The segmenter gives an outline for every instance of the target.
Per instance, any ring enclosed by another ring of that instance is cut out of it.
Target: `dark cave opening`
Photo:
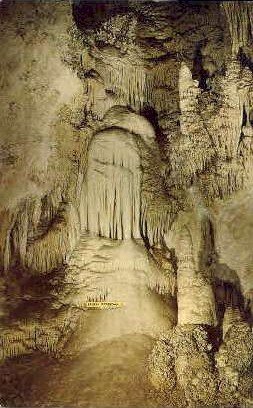
[[[156,137],[159,147],[163,146],[164,143],[166,139],[160,128],[159,124],[159,120],[157,111],[151,106],[147,105],[145,105],[142,110],[141,113],[151,124],[153,127],[155,131]]]
[[[201,50],[203,46],[207,43],[207,39],[203,41],[199,42],[196,47],[193,62],[193,66],[192,75],[193,79],[200,81],[199,82],[199,87],[203,90],[208,90],[209,88],[207,82],[208,77],[209,79],[209,74],[207,70],[204,69],[203,64],[203,56]]]
[[[238,54],[238,59],[242,65],[244,67],[248,67],[253,73],[253,62],[250,57],[246,54],[242,47],[240,47]]]
[[[246,126],[247,124],[247,115],[245,107],[245,105],[243,105],[243,109],[242,120],[242,126]]]
[[[249,114],[249,121],[252,127],[253,125],[253,109],[250,109]]]
[[[128,0],[119,0],[121,1],[113,0],[102,0],[98,2],[91,0],[73,0],[73,16],[77,26],[80,30],[93,29],[99,27],[100,24],[116,14],[120,14],[129,11]]]

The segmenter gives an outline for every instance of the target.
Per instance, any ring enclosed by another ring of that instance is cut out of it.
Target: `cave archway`
[[[84,221],[86,230],[93,235],[106,237],[114,239],[121,239],[140,238],[140,228],[139,224],[140,214],[140,191],[141,181],[140,158],[139,151],[134,135],[122,129],[116,127],[98,132],[94,137],[90,145],[88,155],[88,163],[85,184],[85,217]]]

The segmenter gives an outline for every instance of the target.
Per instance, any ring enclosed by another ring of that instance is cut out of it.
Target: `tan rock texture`
[[[1,0],[0,5],[1,48],[0,53],[1,120],[0,125],[0,353],[1,367],[0,404],[8,406],[78,406],[96,408],[159,407],[250,407],[253,403],[253,273],[252,260],[253,228],[252,222],[253,160],[253,4],[249,1],[152,1],[20,0]],[[120,302],[118,307],[89,310],[86,302]],[[33,375],[41,364],[46,365],[37,375]],[[30,392],[25,382],[32,383]]]

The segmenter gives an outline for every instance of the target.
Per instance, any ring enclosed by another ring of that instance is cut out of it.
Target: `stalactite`
[[[252,75],[248,68],[242,69],[238,61],[232,58],[228,63],[225,75],[217,80],[219,84],[220,94],[219,98],[210,99],[210,104],[207,103],[206,98],[211,98],[212,91],[200,93],[197,82],[192,80],[191,72],[185,64],[182,65],[179,76],[179,89],[181,116],[180,125],[182,135],[179,141],[179,150],[173,145],[171,157],[172,178],[176,184],[185,186],[190,185],[194,177],[203,187],[203,194],[212,197],[224,197],[243,187],[250,173],[250,150],[242,159],[239,155],[241,140],[244,108],[246,111],[246,121],[248,121],[250,83],[252,79]],[[187,154],[191,148],[191,155]],[[208,170],[212,167],[212,171]]]
[[[178,67],[178,62],[169,60],[165,62],[160,62],[151,69],[147,70],[146,87],[146,100],[149,105],[153,106],[156,111],[160,113],[170,112],[175,109],[175,98],[177,98],[177,95],[173,96],[178,87],[178,80],[177,75],[170,74],[177,71]]]
[[[252,75],[247,71],[241,72],[240,65],[237,61],[232,59],[228,65],[225,78],[223,80],[221,86],[221,91],[223,95],[223,102],[218,114],[212,117],[209,122],[210,130],[213,135],[213,139],[216,145],[217,152],[221,158],[228,159],[236,158],[241,133],[243,110],[244,105],[247,100],[248,87],[246,85],[247,81],[247,77]]]
[[[198,99],[200,95],[200,89],[198,86],[198,81],[192,79],[192,75],[190,70],[186,64],[182,63],[179,74],[179,94],[181,115],[180,116],[180,127],[182,135],[179,142],[179,149],[173,146],[171,165],[173,172],[172,176],[177,184],[182,185],[190,184],[191,178],[201,172],[206,168],[207,164],[214,153],[213,150],[212,142],[199,113]],[[191,149],[191,155],[189,155],[189,149]],[[179,178],[179,183],[175,180]]]
[[[28,215],[29,229],[33,231],[31,232],[35,231],[38,226],[41,216],[41,212],[42,210],[41,205],[41,201],[40,199],[36,199],[30,203],[30,208],[28,212]]]
[[[236,55],[241,47],[246,46],[248,42],[252,40],[253,36],[253,12],[252,5],[251,1],[223,1],[222,4],[222,8],[224,9],[229,25],[230,32],[232,40],[232,51],[233,55]]]
[[[127,61],[122,61],[116,60],[113,65],[112,65],[107,77],[105,79],[105,84],[108,89],[112,89],[115,93],[117,95],[124,100],[128,104],[140,110],[144,103],[145,93],[146,77],[145,72],[142,66],[134,66]]]
[[[15,224],[12,232],[12,236],[15,255],[18,256],[19,261],[23,264],[24,264],[26,255],[27,244],[28,234],[29,223],[28,214],[28,210],[29,210],[27,201],[21,207],[21,208],[17,216]]]
[[[11,233],[14,226],[17,214],[15,210],[8,210],[0,212],[1,229],[0,238],[0,266],[2,270],[2,271],[6,273],[9,269],[11,262]]]
[[[84,228],[95,234],[115,239],[125,239],[133,237],[137,238],[140,236],[139,227],[140,197],[140,160],[136,145],[132,137],[120,131],[114,130],[102,132],[96,135],[91,144],[89,152],[88,167],[85,186],[84,201],[82,210],[83,212]]]
[[[155,245],[161,243],[170,226],[171,220],[171,210],[170,205],[171,203],[167,200],[157,199],[156,203],[152,197],[143,196],[142,200],[141,215],[141,227],[143,236],[147,238],[150,245]]]
[[[41,207],[41,216],[40,223],[43,224],[50,224],[50,223],[54,218],[59,210],[59,207],[62,201],[62,194],[65,190],[63,186],[58,186],[49,192],[42,198]]]
[[[115,56],[110,56],[105,53],[100,55],[100,62],[97,67],[97,70],[100,76],[104,80],[93,80],[89,91],[90,95],[89,99],[90,101],[89,106],[92,111],[95,107],[95,111],[99,114],[104,113],[112,106],[119,105],[130,106],[138,111],[140,111],[146,100],[146,89],[147,79],[146,72],[143,66],[139,64],[135,56],[129,57],[115,58]],[[100,113],[98,107],[99,101],[96,100],[96,97],[101,100],[104,106],[100,103],[101,108]],[[105,91],[109,91],[111,98],[106,95]],[[99,95],[98,92],[97,87],[99,87]],[[133,59],[135,62],[133,65]]]
[[[36,273],[45,273],[53,269],[62,265],[68,253],[72,251],[75,245],[79,235],[79,218],[76,210],[71,204],[66,208],[62,219],[58,220],[47,232],[28,246],[27,249],[25,264],[27,268],[29,268]]]

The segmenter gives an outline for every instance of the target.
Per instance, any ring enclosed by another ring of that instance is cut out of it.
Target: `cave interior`
[[[253,408],[253,35],[253,5],[252,1],[108,0],[1,0],[0,5],[0,27],[2,39],[0,53],[1,90],[0,153],[0,404],[4,407],[159,408],[172,407]]]

